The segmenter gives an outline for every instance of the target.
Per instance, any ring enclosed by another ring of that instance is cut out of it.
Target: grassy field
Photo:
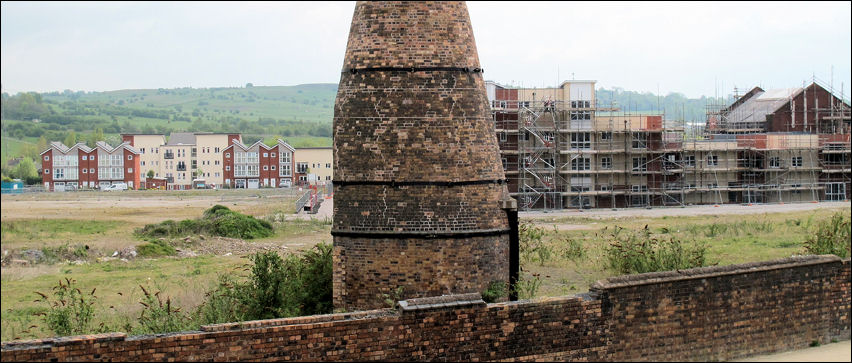
[[[119,330],[140,313],[141,285],[170,297],[177,306],[190,309],[199,304],[220,274],[241,269],[248,262],[244,257],[252,252],[273,250],[285,253],[309,248],[319,242],[331,242],[330,220],[302,220],[292,218],[290,207],[299,192],[276,190],[222,190],[218,191],[157,192],[139,191],[112,194],[96,193],[54,193],[2,197],[2,247],[4,255],[2,274],[2,341],[49,336],[39,318],[32,314],[46,310],[44,303],[35,303],[36,291],[47,292],[63,278],[74,278],[82,290],[97,289],[97,321]],[[530,282],[536,274],[541,283],[535,297],[567,295],[587,291],[593,281],[621,274],[609,266],[605,250],[611,241],[610,232],[617,227],[636,232],[646,227],[656,236],[706,244],[708,263],[723,265],[785,257],[804,252],[802,244],[812,227],[841,209],[826,208],[806,211],[744,215],[686,216],[648,217],[644,216],[568,217],[521,219],[544,231],[541,248],[522,254],[523,275]],[[124,261],[112,256],[113,251],[144,242],[133,236],[133,230],[148,223],[195,218],[215,203],[269,221],[276,227],[274,236],[250,241],[185,236],[172,241],[177,248],[198,254],[150,259],[138,258]],[[55,257],[36,264],[10,264],[6,254],[17,256],[25,249],[34,249]]]
[[[536,226],[543,228],[545,232],[543,239],[545,258],[541,258],[537,252],[530,253],[526,259],[522,259],[521,264],[527,278],[536,273],[542,281],[537,296],[558,296],[587,291],[590,284],[600,279],[621,275],[610,267],[604,249],[613,241],[612,232],[619,227],[629,231],[639,231],[647,227],[654,237],[662,239],[672,238],[690,243],[703,244],[707,247],[708,265],[725,265],[780,258],[804,253],[803,243],[812,232],[814,224],[826,220],[839,211],[849,214],[849,208],[838,209],[820,209],[804,212],[770,213],[745,216],[739,215],[681,216],[614,218],[559,218],[535,220]],[[571,246],[580,246],[585,253],[581,256],[571,255]]]

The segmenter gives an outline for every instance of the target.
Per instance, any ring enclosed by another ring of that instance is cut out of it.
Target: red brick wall
[[[2,343],[2,361],[69,360],[297,360],[447,360],[456,361],[491,360],[727,360],[753,355],[808,347],[814,340],[823,343],[850,337],[850,260],[829,256],[808,256],[755,263],[616,277],[594,284],[589,294],[509,303],[485,304],[470,295],[407,300],[403,308],[204,326],[200,331],[154,336],[129,337],[119,333]]]
[[[52,149],[47,152],[41,155],[40,154],[42,169],[43,183],[49,183],[49,190],[52,191],[54,186],[52,177],[53,173],[53,151]],[[44,160],[46,156],[48,160]],[[49,172],[45,172],[46,169]]]
[[[140,160],[138,155],[125,148],[123,151],[124,165],[124,182],[128,184],[129,186],[132,181],[132,189],[138,189],[140,186]],[[130,156],[132,156],[132,160],[129,160]],[[128,171],[131,169],[132,167],[132,171]]]
[[[230,146],[222,151],[223,165],[223,183],[229,187],[234,187],[234,153],[235,147]]]

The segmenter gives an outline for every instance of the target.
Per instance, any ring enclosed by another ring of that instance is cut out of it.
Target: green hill
[[[297,145],[304,142],[306,146],[331,145],[331,128],[333,113],[333,102],[337,88],[335,84],[308,84],[295,86],[226,88],[194,88],[125,90],[102,92],[82,92],[22,93],[12,96],[4,93],[2,97],[3,108],[2,135],[15,139],[36,138],[43,135],[49,140],[64,140],[71,131],[82,136],[101,128],[108,139],[116,139],[120,133],[168,133],[176,131],[203,132],[240,132],[250,140],[279,135]]]

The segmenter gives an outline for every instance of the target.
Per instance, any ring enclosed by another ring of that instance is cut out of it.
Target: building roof
[[[773,113],[786,104],[804,89],[798,88],[771,89],[767,91],[755,90],[754,95],[727,112],[726,117],[728,125],[740,123],[758,123],[766,121],[766,115]]]
[[[183,132],[173,132],[170,136],[166,146],[189,145],[196,145],[196,140],[195,133]]]

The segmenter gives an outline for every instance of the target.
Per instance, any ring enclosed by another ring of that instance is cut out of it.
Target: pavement
[[[847,340],[841,342],[828,344],[805,349],[787,352],[757,356],[739,360],[735,360],[732,362],[852,362],[852,341]]]

